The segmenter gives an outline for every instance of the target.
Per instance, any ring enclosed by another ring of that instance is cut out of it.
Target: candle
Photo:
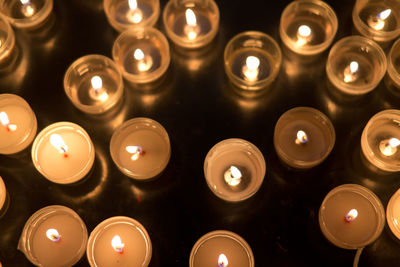
[[[120,32],[137,27],[152,27],[157,21],[159,16],[160,10],[160,5],[159,0],[105,0],[103,3],[106,16],[111,26],[115,29]]]
[[[76,124],[69,122],[58,122],[48,126],[39,133],[34,142],[32,148],[32,159],[35,167],[44,177],[53,182],[61,184],[73,183],[78,181],[84,177],[91,169],[94,161],[95,153],[93,144],[88,134],[83,128]]]
[[[358,95],[365,94],[373,90],[379,83],[385,74],[387,65],[385,53],[380,46],[373,41],[364,37],[358,36],[350,36],[340,40],[331,48],[326,65],[327,76],[332,84],[343,93],[354,95]]]
[[[370,190],[362,186],[354,184],[346,184],[337,187],[330,191],[322,202],[319,212],[319,222],[321,230],[327,239],[336,246],[347,249],[355,249],[362,248],[375,241],[380,236],[385,224],[385,213],[382,205],[378,197]]]
[[[218,230],[207,233],[198,240],[193,247],[190,254],[189,265],[191,267],[217,266],[220,267],[252,267],[255,265],[254,261],[254,257],[251,249],[247,242],[241,237],[235,233],[224,230]]]
[[[0,94],[0,154],[11,154],[19,152],[23,150],[30,145],[36,134],[37,128],[37,123],[36,116],[27,102],[22,98],[13,94]]]
[[[87,256],[90,266],[106,266],[110,267],[117,266],[132,266],[143,267],[148,266],[152,255],[152,246],[150,238],[145,228],[137,221],[129,217],[117,216],[105,220],[98,225],[96,227],[90,234],[87,249]]]
[[[139,84],[152,82],[160,78],[166,71],[170,62],[170,57],[168,41],[161,32],[153,28],[135,28],[135,29],[124,32],[118,36],[114,43],[112,50],[113,59],[121,70],[125,79],[132,83],[137,83]]]
[[[323,1],[303,0],[301,1],[293,1],[285,8],[281,16],[280,25],[280,35],[283,42],[289,49],[296,53],[303,55],[313,55],[321,53],[329,47],[333,40],[338,27],[338,23],[336,15],[333,9]]]
[[[400,39],[399,39],[395,41],[395,42],[392,46],[389,53],[387,57],[388,64],[387,65],[387,73],[389,78],[394,86],[394,90],[395,92],[399,92],[400,86],[400,67],[398,63],[400,59]],[[390,84],[387,84],[387,87],[390,88]]]
[[[244,32],[237,35],[229,41],[225,48],[224,54],[225,72],[232,83],[240,88],[247,90],[258,90],[264,88],[272,83],[278,75],[282,59],[281,51],[276,41],[266,34],[259,32]]]
[[[15,36],[14,32],[7,19],[3,16],[1,16],[0,19],[0,30],[1,28],[0,35],[0,63],[8,62],[7,61],[7,59],[10,59],[10,55],[13,53],[15,45]]]
[[[121,72],[115,62],[107,57],[100,55],[87,55],[76,60],[68,68],[64,77],[64,90],[70,100],[78,109],[91,114],[98,114],[106,112],[118,104],[123,94],[123,81]]]
[[[207,184],[212,192],[221,199],[234,202],[241,201],[249,198],[257,192],[263,181],[266,169],[264,157],[257,147],[248,141],[241,139],[227,139],[218,143],[209,150],[204,162],[204,172]]]
[[[149,118],[135,118],[125,122],[116,129],[112,136],[110,144],[110,151],[112,159],[119,169],[126,175],[132,178],[141,180],[153,178],[158,175],[164,170],[168,163],[170,158],[170,143],[168,134],[162,125],[155,121]]]
[[[361,139],[361,146],[363,154],[372,165],[384,171],[391,172],[400,171],[400,127],[399,123],[400,119],[400,110],[390,109],[379,112],[374,115],[368,122],[363,131]]]
[[[197,1],[178,1],[170,0],[165,7],[163,13],[163,22],[168,36],[174,44],[180,47],[192,49],[206,46],[213,40],[218,30],[219,24],[219,8],[213,0]]]
[[[276,124],[274,132],[274,143],[275,149],[280,159],[286,164],[295,168],[304,169],[313,167],[321,163],[330,153],[333,148],[335,141],[335,131],[333,126],[329,119],[321,112],[315,109],[307,107],[297,107],[287,111],[281,116]]]
[[[42,26],[48,18],[53,8],[53,0],[34,1],[28,0],[14,0],[6,4],[2,4],[0,9],[1,13],[5,15],[10,22],[15,26],[19,28],[36,28]]]
[[[395,236],[396,238],[400,239],[400,189],[398,189],[389,200],[386,211],[386,217],[388,225],[391,231]]]
[[[68,207],[55,205],[53,206],[48,206],[37,211],[29,218],[24,227],[18,245],[18,249],[22,251],[31,263],[38,266],[72,266],[80,260],[84,253],[86,248],[88,235],[86,227],[84,223],[77,213]]]
[[[400,4],[396,1],[383,1],[377,2],[365,0],[357,0],[354,7],[352,17],[355,28],[360,34],[377,42],[385,43],[397,38],[400,34],[400,26],[398,23],[400,16],[399,12]]]
[[[5,185],[3,180],[1,176],[0,177],[0,215],[1,215],[3,208],[5,205],[7,193]]]

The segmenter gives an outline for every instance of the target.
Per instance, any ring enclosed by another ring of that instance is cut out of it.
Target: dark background
[[[335,93],[326,82],[325,65],[327,52],[310,64],[292,56],[284,49],[279,37],[279,22],[281,13],[289,1],[233,0],[216,2],[220,9],[220,29],[211,47],[202,51],[184,52],[171,45],[171,64],[164,80],[157,86],[125,87],[124,101],[121,107],[101,116],[93,116],[82,113],[70,103],[63,90],[63,76],[68,66],[79,57],[95,53],[111,57],[112,44],[118,34],[108,23],[99,0],[56,0],[48,28],[33,32],[16,30],[16,40],[19,53],[16,62],[0,72],[0,93],[12,93],[20,95],[28,101],[37,115],[39,131],[51,123],[65,120],[77,123],[87,130],[96,148],[96,157],[93,169],[88,178],[80,183],[72,185],[57,185],[43,178],[33,166],[30,155],[30,147],[18,155],[0,156],[0,174],[3,178],[9,194],[9,208],[0,220],[0,261],[6,266],[31,266],[26,258],[17,248],[18,239],[26,220],[36,211],[45,206],[58,204],[72,208],[82,217],[90,233],[98,223],[112,216],[123,215],[136,219],[144,225],[152,239],[153,255],[150,266],[187,266],[191,249],[198,238],[212,230],[225,229],[238,233],[249,243],[254,253],[256,266],[351,266],[356,251],[340,249],[330,244],[321,233],[318,222],[318,209],[325,195],[336,186],[347,183],[356,183],[367,187],[379,196],[385,207],[392,194],[400,187],[399,174],[384,174],[372,169],[363,160],[360,150],[361,133],[369,118],[380,110],[400,107],[400,98],[382,82],[372,93],[360,98],[351,98]],[[242,138],[254,143],[263,153],[267,164],[266,177],[258,193],[244,202],[231,204],[217,198],[208,188],[203,175],[203,161],[209,149],[220,140],[233,137]],[[273,147],[274,126],[280,115],[289,109],[298,106],[309,106],[319,109],[331,119],[335,127],[337,136],[335,147],[325,162],[316,168],[301,172],[289,169],[280,162]],[[171,160],[164,173],[152,182],[138,182],[124,176],[113,163],[109,154],[109,142],[114,129],[124,121],[137,116],[151,117],[161,123],[169,133],[172,151]],[[258,30],[269,34],[278,41],[285,55],[280,73],[274,86],[259,95],[245,95],[230,84],[224,72],[223,63],[223,51],[226,44],[233,36],[245,30]],[[359,266],[400,266],[400,243],[386,226],[380,238],[363,251]],[[335,41],[352,33],[351,11],[355,1],[327,1],[337,13],[339,25]],[[85,255],[77,266],[88,266]],[[160,18],[156,26],[164,32]],[[167,3],[163,0],[161,8]]]

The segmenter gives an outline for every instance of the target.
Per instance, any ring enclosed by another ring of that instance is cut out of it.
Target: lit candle
[[[351,61],[349,65],[344,69],[344,82],[347,83],[353,82],[356,81],[359,76],[359,65],[357,61]]]
[[[21,12],[24,16],[29,17],[33,16],[35,13],[36,12],[36,8],[34,4],[29,0],[20,0],[21,4],[22,4],[21,8]]]
[[[400,239],[400,189],[398,189],[389,200],[386,211],[386,217],[388,225],[392,233],[399,239]]]
[[[6,201],[7,192],[6,189],[4,182],[1,176],[0,177],[0,213],[1,215],[1,211],[2,211]]]
[[[42,130],[38,135],[33,144],[32,149],[32,159],[35,167],[43,176],[53,182],[63,184],[76,182],[83,178],[90,170],[93,164],[95,153],[93,144],[89,136],[83,128],[76,124],[68,122],[59,122],[51,125]]]
[[[109,97],[108,93],[107,92],[103,86],[103,81],[101,77],[97,75],[96,75],[91,78],[91,89],[89,89],[89,94],[93,99],[98,100],[102,102],[105,102]]]
[[[150,238],[145,228],[137,221],[131,218],[119,216],[110,218],[102,222],[94,229],[90,235],[87,248],[87,256],[90,266],[106,266],[110,267],[117,266],[135,266],[139,267],[148,265],[151,259],[152,253],[152,247]]]
[[[17,249],[21,250],[32,263],[38,266],[71,266],[78,262],[83,255],[86,248],[88,235],[86,227],[84,223],[77,213],[69,208],[62,206],[47,206],[34,213],[27,221],[23,229]]]
[[[204,172],[207,183],[210,189],[214,194],[222,199],[235,202],[244,200],[250,197],[256,193],[262,184],[265,174],[266,169],[264,157],[257,147],[249,142],[242,139],[227,139],[220,142],[210,149],[204,161]]]
[[[127,19],[133,23],[136,24],[140,23],[143,19],[143,15],[141,10],[138,7],[137,1],[135,0],[128,0],[129,10],[127,13]]]
[[[186,25],[184,27],[184,32],[189,40],[192,41],[196,39],[200,31],[200,27],[197,25],[197,21],[196,16],[192,9],[188,8],[185,12]]]
[[[258,79],[259,72],[260,60],[255,56],[248,56],[246,59],[246,63],[243,67],[243,69],[242,69],[245,80],[252,82],[257,81]]]
[[[139,73],[145,72],[149,70],[152,67],[153,63],[152,57],[148,55],[146,56],[140,48],[137,48],[134,52],[134,58],[137,62],[137,68]]]
[[[22,98],[16,95],[10,94],[0,94],[0,154],[11,154],[19,152],[26,148],[32,141],[35,136],[37,129],[37,123],[36,116],[27,102]]]
[[[372,15],[368,18],[368,22],[367,22],[370,27],[376,30],[383,30],[385,27],[385,22],[388,17],[389,17],[392,11],[391,9],[386,9],[382,11],[375,16],[372,16]]]
[[[210,232],[203,236],[196,242],[191,251],[189,262],[189,267],[219,266],[217,267],[254,267],[254,257],[251,249],[247,242],[241,237],[235,233],[223,230],[219,230]]]
[[[123,173],[132,178],[139,179],[147,179],[155,177],[163,171],[169,162],[170,156],[170,143],[168,134],[162,125],[152,119],[146,118],[136,118],[127,121],[117,128],[113,134],[110,144],[110,151],[112,159],[117,166]]]
[[[337,187],[330,191],[322,202],[319,213],[319,223],[322,231],[326,238],[335,245],[342,248],[351,249],[356,249],[361,248],[375,241],[381,233],[385,224],[385,213],[382,205],[378,197],[368,189],[362,186],[354,184],[345,184]]]
[[[296,42],[298,46],[303,46],[307,44],[311,41],[312,37],[312,31],[310,27],[306,25],[302,25],[298,28],[297,35],[297,42]]]
[[[280,159],[286,164],[292,167],[302,169],[314,167],[322,162],[330,153],[333,148],[335,141],[335,131],[333,126],[329,119],[322,113],[315,109],[307,107],[296,107],[282,114],[275,126],[274,137],[274,145]]]

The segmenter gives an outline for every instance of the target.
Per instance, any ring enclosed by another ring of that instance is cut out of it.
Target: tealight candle
[[[387,65],[387,72],[388,76],[391,80],[397,89],[400,89],[400,40],[399,38],[393,45],[391,48],[389,53],[387,57],[388,64]]]
[[[288,165],[295,168],[304,169],[313,167],[321,163],[330,153],[333,148],[335,141],[335,131],[333,126],[328,117],[319,111],[315,109],[307,107],[297,107],[287,111],[281,116],[276,124],[274,132],[274,145],[279,158]]]
[[[290,49],[296,53],[304,55],[314,55],[323,52],[332,42],[338,27],[338,21],[335,13],[329,5],[322,1],[308,0],[302,0],[300,1],[293,1],[285,8],[281,16],[280,25],[280,36],[284,44]]]
[[[0,16],[0,61],[1,63],[6,61],[14,50],[15,42],[15,37],[14,32],[8,21],[4,16]]]
[[[354,7],[352,15],[353,23],[357,31],[362,35],[378,42],[387,42],[397,38],[400,34],[400,26],[399,22],[400,18],[400,3],[397,1],[383,1],[361,0],[357,0]]]
[[[36,116],[27,102],[22,98],[13,94],[0,94],[0,154],[13,154],[21,151],[30,145],[36,134],[37,128],[37,123]]]
[[[386,217],[388,225],[393,234],[399,239],[400,239],[400,189],[393,194],[394,195],[390,198],[386,211]]]
[[[278,74],[282,60],[281,50],[275,40],[268,35],[260,32],[250,31],[238,34],[229,41],[225,48],[224,54],[225,72],[232,83],[240,88],[248,90],[257,90],[265,87],[269,85],[274,81]]]
[[[123,95],[123,82],[122,75],[117,65],[110,58],[100,55],[87,55],[73,62],[66,72],[64,79],[64,89],[71,102],[79,109],[87,113],[96,114],[106,112],[117,104]]]
[[[7,192],[6,189],[4,182],[2,179],[1,175],[0,178],[0,214],[6,201]]]
[[[76,212],[67,207],[54,205],[55,206],[48,206],[37,211],[29,218],[24,227],[18,245],[18,249],[22,251],[31,263],[38,266],[72,266],[80,260],[84,253],[86,248],[88,236],[87,230],[85,224]]]
[[[400,110],[391,109],[380,112],[374,115],[368,122],[363,131],[361,139],[361,147],[364,155],[371,164],[384,171],[393,172],[400,171]]]
[[[336,246],[347,249],[355,249],[362,248],[375,241],[381,233],[385,224],[385,213],[382,205],[378,197],[370,190],[362,186],[355,184],[345,184],[335,188],[328,193],[322,203],[319,212],[319,222],[321,230],[327,239]]]
[[[113,28],[120,32],[136,27],[152,27],[156,22],[159,16],[160,10],[160,5],[159,0],[105,0],[103,3],[105,13],[110,24]]]
[[[42,25],[49,16],[53,8],[53,0],[12,0],[10,1],[2,1],[0,4],[0,9],[1,13],[5,15],[10,22],[15,26],[19,28],[32,28],[37,27]]]
[[[137,28],[123,32],[119,35],[115,41],[112,50],[112,55],[114,60],[120,68],[125,79],[133,83],[148,83],[156,80],[162,76],[166,71],[170,62],[170,57],[168,41],[161,32],[153,28]]]
[[[116,129],[112,136],[110,144],[110,151],[112,159],[119,169],[126,175],[132,178],[142,180],[155,177],[163,171],[169,162],[171,152],[170,147],[170,143],[168,134],[162,125],[155,121],[149,118],[135,118],[125,122]]]
[[[118,216],[116,217],[112,217],[102,222],[91,232],[88,243],[87,250],[87,256],[90,266],[105,266],[109,267],[118,266],[147,267],[150,261],[152,254],[152,246],[150,238],[145,228],[137,221],[128,217]]]
[[[178,46],[191,49],[205,46],[213,40],[218,30],[219,24],[219,10],[214,0],[192,0],[188,1],[184,0],[170,0],[165,7],[163,13],[163,21],[167,36]]]
[[[253,253],[247,242],[241,237],[235,233],[224,230],[218,230],[207,233],[198,240],[193,247],[190,254],[189,266],[192,267],[216,266],[221,267],[251,267],[255,266]]]
[[[78,181],[84,177],[91,169],[94,161],[95,153],[93,144],[88,134],[83,128],[76,124],[69,122],[58,122],[48,126],[39,133],[34,142],[32,148],[32,160],[35,167],[44,177],[53,182],[62,184],[73,183]]]
[[[385,53],[380,46],[373,41],[364,37],[358,36],[351,36],[342,39],[335,43],[329,54],[326,66],[327,75],[330,81],[336,88],[345,93],[355,95],[359,95],[367,93],[373,90],[379,83],[385,74],[387,65]]]
[[[204,173],[208,186],[215,195],[227,201],[237,202],[247,199],[254,195],[259,189],[264,179],[266,168],[264,157],[257,147],[248,141],[241,139],[232,138],[221,141],[211,148],[206,157],[204,163]]]

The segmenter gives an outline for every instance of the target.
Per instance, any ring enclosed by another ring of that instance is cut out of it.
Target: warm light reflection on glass
[[[186,24],[187,24],[184,29],[184,31],[189,40],[195,40],[199,32],[199,28],[197,24],[197,19],[195,14],[192,9],[188,8],[185,12]]]
[[[112,246],[115,251],[119,253],[123,253],[123,250],[125,245],[122,241],[119,235],[115,235],[112,240],[111,243]]]
[[[17,126],[14,124],[10,124],[10,122],[8,116],[6,112],[0,112],[0,123],[5,127],[7,131],[15,131],[17,130]]]
[[[350,222],[354,221],[357,217],[358,215],[358,211],[356,209],[352,209],[346,214],[345,219],[346,222]]]
[[[384,156],[390,156],[394,155],[397,151],[397,148],[400,144],[400,140],[396,138],[389,138],[391,139],[387,139],[380,142],[379,147],[379,148],[381,152]]]
[[[306,144],[308,142],[308,138],[306,133],[304,131],[300,130],[299,130],[296,135],[296,139],[295,142],[297,145]]]
[[[90,90],[89,93],[92,98],[103,102],[107,100],[109,97],[108,93],[107,93],[103,87],[103,81],[101,77],[97,75],[96,75],[91,78],[91,85],[93,90]]]
[[[20,0],[20,1],[22,5],[21,11],[24,16],[29,17],[33,16],[35,12],[35,8],[33,4],[29,1],[31,0]]]
[[[139,157],[139,156],[144,154],[144,152],[142,148],[143,147],[137,146],[127,146],[126,149],[127,152],[131,154],[132,154],[131,159],[131,160],[135,161],[140,158]]]
[[[242,71],[245,79],[252,82],[257,81],[258,79],[259,70],[260,62],[259,58],[255,56],[248,56],[246,59],[246,63],[243,67]]]
[[[49,229],[46,231],[46,235],[48,239],[54,242],[59,242],[61,238],[61,236],[57,230],[55,229]]]
[[[349,65],[345,68],[344,73],[344,82],[348,83],[353,82],[356,80],[357,80],[358,76],[359,65],[357,61],[351,61]]]
[[[153,63],[152,59],[150,56],[146,56],[142,50],[138,48],[134,51],[134,59],[138,61],[137,66],[137,67],[140,72],[144,72],[149,70],[152,67]]]
[[[297,35],[297,42],[296,42],[298,46],[303,46],[309,42],[311,40],[312,36],[312,31],[310,27],[306,25],[302,25],[298,28]]]
[[[377,16],[373,16],[369,17],[368,21],[368,25],[372,28],[376,30],[382,30],[385,26],[385,21],[390,15],[392,11],[391,9],[386,9],[378,14]]]
[[[63,139],[60,135],[56,134],[52,134],[50,137],[50,142],[60,153],[64,155],[64,157],[68,157],[67,151],[68,153],[68,147],[65,143]]]
[[[231,186],[236,186],[240,184],[242,179],[242,174],[240,170],[236,167],[235,166],[231,166],[228,170],[225,171],[224,176],[225,182]]]
[[[227,267],[228,265],[228,260],[225,254],[220,254],[218,260],[218,267]]]
[[[128,0],[129,10],[127,14],[128,20],[136,24],[141,22],[143,18],[143,15],[141,11],[138,7],[137,1],[135,0]]]

